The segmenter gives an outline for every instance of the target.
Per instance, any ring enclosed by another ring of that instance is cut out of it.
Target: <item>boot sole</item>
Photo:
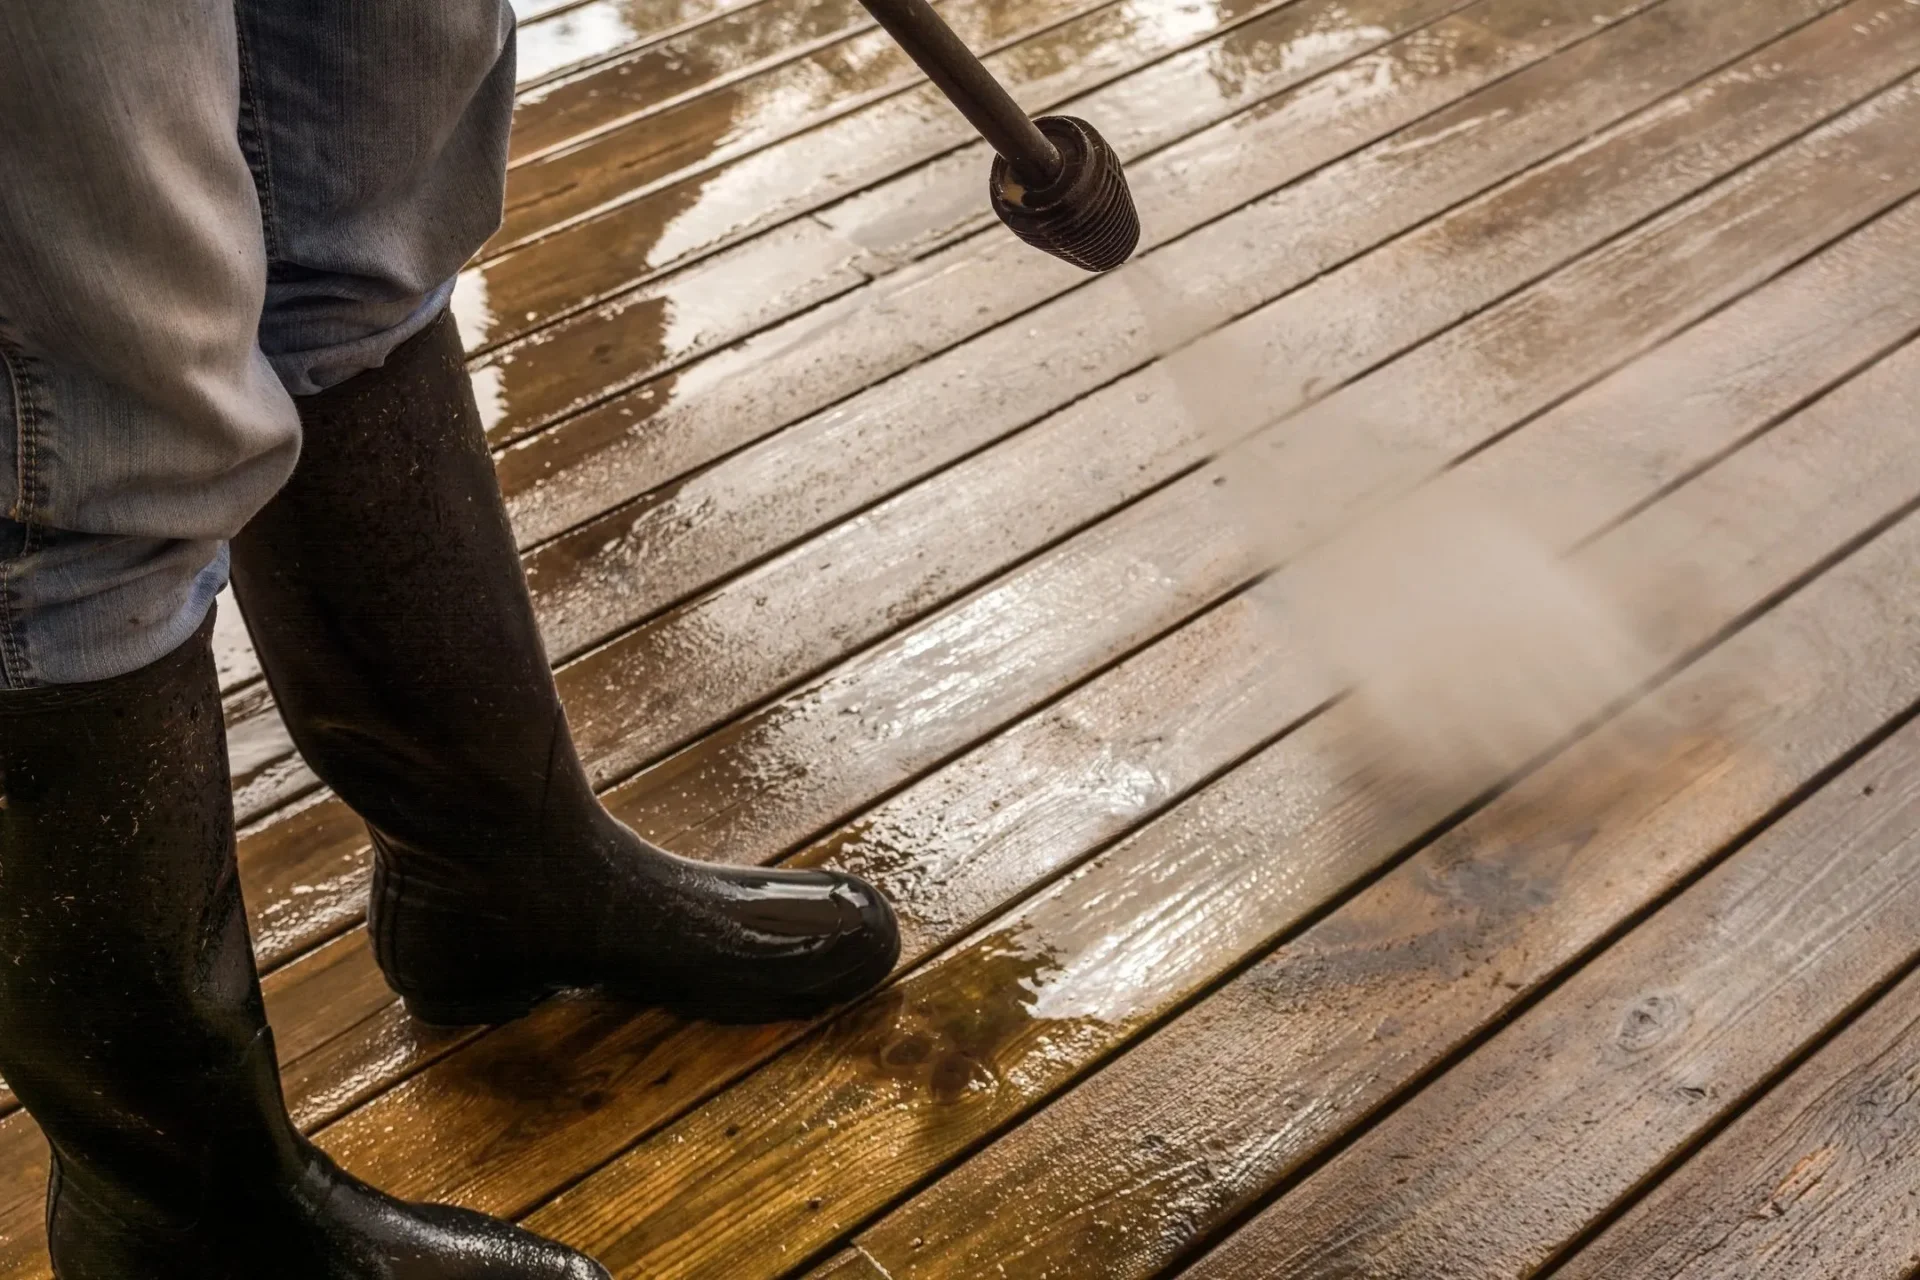
[[[542,992],[531,996],[444,999],[414,995],[402,995],[402,1004],[413,1019],[425,1025],[440,1028],[455,1028],[498,1025],[514,1021],[526,1016],[555,993]]]

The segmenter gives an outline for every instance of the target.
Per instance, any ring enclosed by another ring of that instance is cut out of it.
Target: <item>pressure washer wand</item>
[[[1120,265],[1132,254],[1139,237],[1138,216],[1116,153],[1089,123],[1073,117],[1053,116],[1030,119],[925,0],[862,0],[863,5],[997,152],[988,189],[993,210],[1022,241],[1090,271],[1104,271]]]

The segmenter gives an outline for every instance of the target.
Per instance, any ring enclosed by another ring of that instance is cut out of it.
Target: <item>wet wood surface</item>
[[[689,855],[857,870],[898,903],[906,944],[892,983],[819,1024],[726,1029],[569,997],[508,1028],[438,1031],[412,1024],[384,986],[364,938],[365,831],[297,759],[231,610],[219,636],[246,890],[292,1110],[331,1153],[389,1188],[505,1213],[592,1249],[625,1277],[1509,1276],[1897,1276],[1916,1265],[1914,1150],[1917,731],[1920,485],[1920,2],[1869,0],[943,0],[939,7],[1028,106],[1093,118],[1126,157],[1145,226],[1139,265],[1092,279],[1018,246],[983,209],[985,152],[855,3],[753,0],[520,0],[520,87],[506,223],[455,295],[541,625],[588,769],[619,817]],[[1308,655],[1283,606],[1326,528],[1383,486],[1487,483],[1541,513],[1557,544],[1623,599],[1651,646],[1646,694],[1570,740],[1541,739],[1532,771],[1417,791],[1354,762],[1361,712]],[[1429,464],[1338,477],[1295,522],[1270,577],[1221,494],[1220,441],[1305,454],[1359,420]],[[45,1143],[0,1093],[0,1277],[40,1277]],[[1192,337],[1261,371],[1244,393],[1201,412],[1168,349]]]

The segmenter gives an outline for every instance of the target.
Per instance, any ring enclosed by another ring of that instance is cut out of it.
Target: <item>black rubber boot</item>
[[[442,1025],[508,1021],[558,989],[582,987],[716,1021],[759,1021],[808,1016],[864,992],[890,972],[900,945],[891,909],[871,886],[841,873],[727,868],[678,858],[645,842],[603,810],[577,757],[552,680],[451,317],[444,316],[375,369],[300,403],[305,444],[292,480],[234,543],[235,588],[281,712],[308,763],[369,825],[376,850],[370,922],[378,962],[417,1018]]]
[[[296,1131],[284,1107],[238,885],[220,696],[209,644],[212,622],[161,662],[113,681],[0,693],[0,1012],[0,1068],[54,1148],[47,1230],[56,1276],[72,1280],[605,1280],[605,1271],[579,1255],[493,1219],[449,1207],[402,1205],[343,1172]]]

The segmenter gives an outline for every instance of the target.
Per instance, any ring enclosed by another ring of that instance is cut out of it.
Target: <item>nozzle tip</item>
[[[1024,183],[1004,158],[996,157],[990,177],[990,199],[995,212],[1021,240],[1087,270],[1106,271],[1125,263],[1137,245],[1140,232],[1138,215],[1117,154],[1090,124],[1074,117],[1054,116],[1038,118],[1034,124],[1054,143],[1062,158],[1061,174],[1041,188]]]

